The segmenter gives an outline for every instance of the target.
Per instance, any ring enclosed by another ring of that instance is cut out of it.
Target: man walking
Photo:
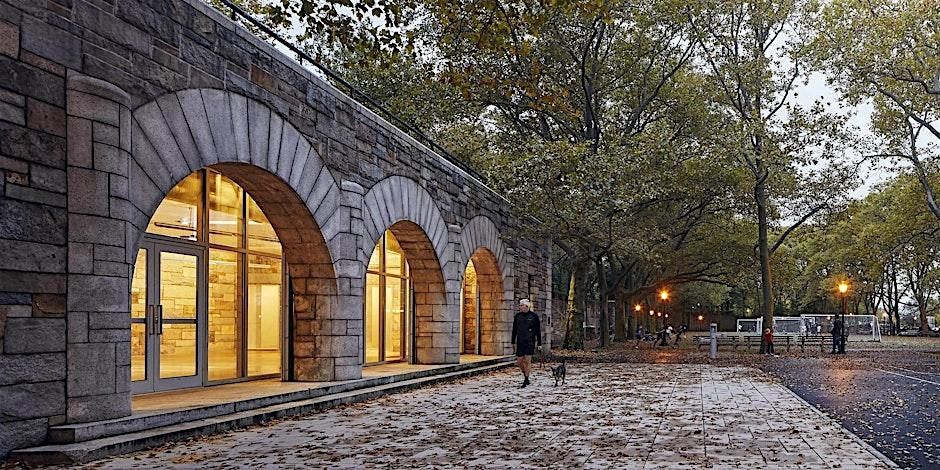
[[[531,358],[534,352],[536,346],[541,346],[541,332],[539,316],[530,310],[531,306],[529,299],[522,299],[519,303],[519,310],[514,319],[511,337],[512,342],[516,345],[516,349],[517,363],[524,375],[523,388],[530,384],[529,378],[531,367]]]

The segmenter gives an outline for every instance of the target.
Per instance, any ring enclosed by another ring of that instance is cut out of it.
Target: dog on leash
[[[566,369],[565,358],[562,358],[561,364],[556,367],[550,367],[555,382],[555,386],[559,385],[559,380],[564,386],[566,375]]]

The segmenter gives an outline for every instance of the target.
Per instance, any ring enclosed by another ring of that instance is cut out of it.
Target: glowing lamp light
[[[702,321],[704,320],[704,316],[702,315],[698,315],[698,318],[697,316],[698,321]]]
[[[652,316],[653,316],[655,312],[653,311],[655,310],[650,310],[649,315]]]
[[[660,298],[664,301],[669,299],[669,292],[666,290],[662,290],[660,293]]]
[[[846,282],[842,282],[838,284],[838,289],[841,294],[844,294],[848,292],[849,286]]]
[[[657,312],[657,316],[660,317],[662,316],[662,312]]]
[[[670,317],[669,316],[669,314],[667,313],[663,316],[666,318]]]
[[[636,312],[640,312],[642,310],[642,306],[638,304],[634,306],[634,308]]]

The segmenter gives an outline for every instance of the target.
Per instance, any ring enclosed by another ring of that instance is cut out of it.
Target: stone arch
[[[143,180],[158,191],[136,192],[140,197],[132,202],[144,213],[151,213],[175,182],[202,168],[223,163],[244,163],[263,169],[286,183],[306,205],[326,240],[330,240],[340,229],[332,216],[338,216],[339,187],[312,143],[295,127],[262,103],[228,91],[213,89],[190,89],[164,95],[134,110],[131,132],[132,157],[149,181]]]
[[[339,189],[315,148],[297,129],[263,104],[234,93],[212,89],[191,89],[165,95],[134,110],[130,133],[131,146],[128,175],[129,201],[133,211],[127,225],[128,259],[136,248],[151,216],[170,189],[189,174],[208,167],[228,176],[252,195],[271,222],[281,242],[291,281],[292,311],[292,368],[289,379],[313,381],[359,378],[360,370],[343,359],[345,353],[355,355],[358,338],[336,335],[337,283],[328,241],[338,225],[334,220],[338,213]]]
[[[476,272],[476,280],[479,292],[480,325],[475,326],[480,330],[480,352],[484,355],[497,355],[510,354],[512,350],[511,338],[513,286],[510,256],[495,224],[486,216],[476,216],[464,226],[459,238],[461,244],[460,263],[461,282],[471,259]],[[470,300],[475,303],[476,299],[461,299],[461,305],[466,305]],[[462,312],[462,321],[466,320],[468,312]]]
[[[446,268],[445,263],[452,258],[453,248],[449,245],[447,225],[430,194],[413,180],[399,176],[392,176],[375,184],[363,197],[362,212],[365,231],[358,256],[361,265],[365,267],[374,246],[385,231],[398,221],[411,221],[423,231],[440,261],[442,270]],[[449,279],[456,278],[444,276]]]
[[[476,216],[466,223],[461,231],[459,239],[461,244],[460,267],[465,268],[468,261],[479,248],[486,248],[495,258],[500,274],[507,277],[511,274],[510,257],[506,245],[502,242],[498,228],[492,220],[485,216]],[[461,276],[463,272],[461,268]]]
[[[449,241],[447,225],[429,194],[412,180],[397,175],[381,181],[372,187],[363,198],[362,213],[365,228],[358,258],[364,274],[369,257],[385,230],[390,230],[400,243],[410,266],[412,283],[414,291],[415,351],[415,362],[427,364],[459,363],[459,314],[456,303],[459,287],[453,263],[453,248]],[[448,289],[450,279],[455,286]]]

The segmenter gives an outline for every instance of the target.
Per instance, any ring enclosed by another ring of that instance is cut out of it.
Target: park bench
[[[794,339],[788,335],[778,335],[774,337],[774,343],[775,351],[780,351],[782,347],[789,353],[791,345],[794,343]],[[761,335],[750,335],[743,337],[744,341],[743,344],[749,352],[753,346],[756,350],[759,350],[761,342]]]
[[[832,343],[832,339],[831,335],[808,335],[800,337],[800,347],[802,352],[805,352],[807,347],[812,348],[817,348],[821,351],[824,351],[827,347],[831,349]]]
[[[717,336],[717,345],[719,348],[723,346],[730,346],[734,350],[736,350],[738,346],[738,338],[735,336]],[[699,350],[706,346],[710,345],[711,340],[710,336],[704,336],[700,335],[694,337],[697,346]]]

